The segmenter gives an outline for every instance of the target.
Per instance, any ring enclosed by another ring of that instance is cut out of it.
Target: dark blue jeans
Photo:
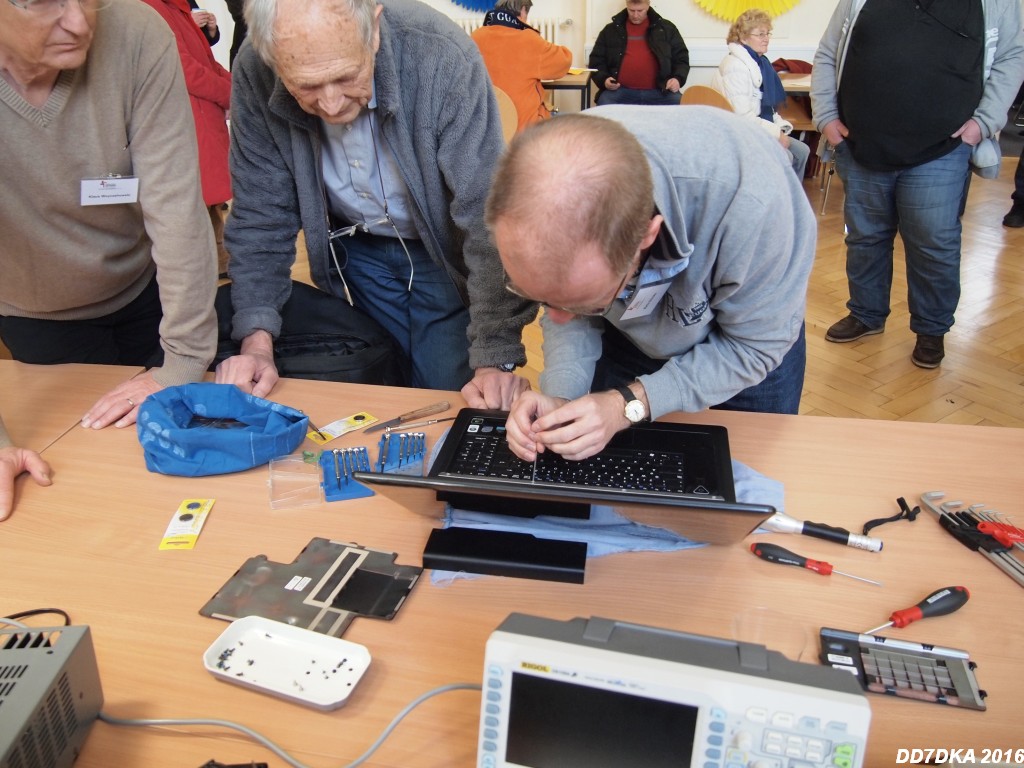
[[[963,144],[946,155],[918,166],[894,171],[874,171],[858,164],[844,141],[835,148],[836,169],[843,182],[845,194],[844,215],[848,229],[846,267],[850,296],[847,306],[852,315],[870,328],[881,328],[890,312],[894,241],[898,231],[904,242],[911,332],[941,337],[951,329],[960,294],[961,227],[960,216],[969,170],[970,146]]]
[[[156,367],[163,363],[163,350],[160,344],[159,325],[162,318],[162,310],[155,276],[137,297],[123,308],[100,318],[77,320],[55,320],[0,316],[0,336],[15,360],[32,364],[53,364],[78,363]]]
[[[804,328],[802,324],[798,338],[777,368],[770,372],[762,382],[741,391],[725,402],[711,407],[715,409],[754,412],[789,414],[796,415],[799,409],[806,364],[806,344]],[[666,361],[648,357],[640,351],[613,326],[606,324],[602,356],[596,367],[592,391],[606,390],[618,385],[627,384],[641,375],[653,373],[661,368]]]
[[[434,264],[420,240],[405,239],[412,265],[397,238],[356,233],[353,237],[336,240],[334,246],[355,305],[379,323],[396,339],[412,365],[412,387],[457,391],[473,377],[468,362],[468,329],[469,315],[454,284],[444,269]],[[412,290],[408,286],[412,267]]]
[[[681,97],[681,92],[666,91],[659,89],[632,89],[621,86],[615,90],[602,90],[596,98],[597,105],[619,104],[679,106]]]

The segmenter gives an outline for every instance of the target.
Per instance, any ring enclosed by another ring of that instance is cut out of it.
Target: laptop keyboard
[[[498,479],[524,480],[540,484],[567,485],[680,493],[686,493],[682,453],[606,448],[600,455],[579,461],[570,461],[550,451],[540,454],[535,462],[527,462],[516,457],[507,444],[505,428],[484,424],[474,431],[472,425],[463,438],[444,475],[465,476]]]

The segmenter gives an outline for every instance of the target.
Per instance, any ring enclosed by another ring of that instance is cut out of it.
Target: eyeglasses
[[[611,300],[606,306],[597,308],[567,307],[553,305],[546,302],[538,302],[542,307],[578,316],[589,317],[604,317],[609,313],[625,288],[629,278],[635,274],[634,268],[636,259],[634,258],[628,266]],[[515,295],[528,300],[535,301],[532,297],[527,295],[511,282],[506,272],[505,277],[505,289]]]
[[[353,236],[357,233],[370,233],[371,228],[383,225],[389,225],[402,248],[410,265],[410,272],[408,286],[408,291],[412,290],[414,270],[412,258],[406,245],[394,221],[386,211],[383,216],[375,220],[356,224],[328,231],[328,241],[332,259],[340,276],[347,263],[347,256],[344,265],[340,264],[334,249],[334,242],[339,239]]]
[[[63,14],[68,3],[75,0],[7,0],[14,6],[29,13],[41,18],[56,19]],[[77,0],[84,12],[89,12],[101,10],[109,6],[113,0]]]
[[[760,32],[758,33],[750,33],[749,37],[761,39],[769,39],[773,36],[771,32]]]

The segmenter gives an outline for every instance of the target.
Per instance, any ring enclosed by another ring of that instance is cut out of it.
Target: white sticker
[[[81,205],[84,206],[121,204],[138,202],[139,186],[139,179],[133,176],[123,177],[119,175],[95,179],[82,179],[81,184]]]

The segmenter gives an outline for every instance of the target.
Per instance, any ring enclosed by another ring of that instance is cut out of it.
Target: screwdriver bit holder
[[[374,495],[373,491],[352,477],[355,471],[369,471],[370,465],[368,450],[364,447],[324,450],[319,459],[323,480],[322,485],[326,502],[368,497]]]
[[[378,450],[378,458],[375,468],[376,472],[422,476],[426,446],[426,436],[424,432],[395,433],[387,429],[379,441]]]
[[[937,516],[941,526],[963,545],[982,554],[1018,584],[1024,587],[1024,559],[1021,555],[1024,550],[1024,542],[1008,540],[1005,545],[995,536],[982,530],[981,524],[992,523],[1006,528],[1008,522],[1005,516],[994,510],[986,509],[984,504],[974,504],[966,506],[960,501],[942,501],[946,494],[940,491],[932,491],[921,494],[921,500],[925,507]]]

